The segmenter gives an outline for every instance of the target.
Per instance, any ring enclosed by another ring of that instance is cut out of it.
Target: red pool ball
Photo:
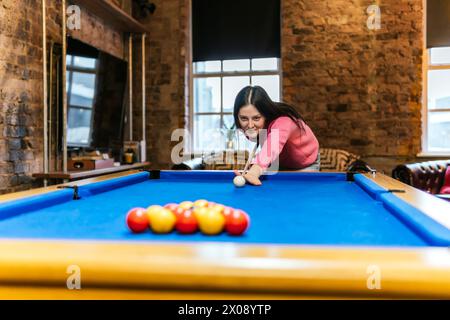
[[[223,216],[224,214],[225,219],[226,219],[233,213],[235,209],[231,207],[226,206],[222,211]]]
[[[186,210],[181,213],[181,214],[177,216],[177,221],[175,227],[175,229],[179,232],[183,234],[187,234],[194,233],[197,231],[198,227],[198,222],[192,210]]]
[[[240,210],[234,210],[232,213],[227,216],[226,217],[225,229],[229,235],[240,235],[244,233],[247,229],[249,225],[250,221],[249,217],[244,211]]]
[[[177,207],[177,209],[176,207],[174,211],[173,209],[174,214],[176,215],[177,219],[185,213],[185,212],[190,210],[191,209],[187,209],[182,207]]]
[[[149,226],[150,222],[145,208],[141,208],[137,207],[132,209],[127,213],[126,220],[127,225],[131,231],[135,233],[139,233],[145,231]]]

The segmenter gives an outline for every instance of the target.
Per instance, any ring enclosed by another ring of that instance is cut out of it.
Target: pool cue
[[[242,174],[243,175],[245,174],[248,168],[248,167],[254,156],[258,146],[258,143],[256,143],[247,161],[243,171]]]

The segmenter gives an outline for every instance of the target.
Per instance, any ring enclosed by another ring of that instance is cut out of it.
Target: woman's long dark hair
[[[238,116],[240,110],[243,106],[250,105],[254,105],[261,115],[265,117],[267,126],[274,120],[282,116],[286,116],[293,120],[301,130],[304,130],[303,125],[304,119],[296,109],[288,104],[275,102],[271,100],[266,91],[261,86],[245,86],[237,95],[235,101],[233,114],[235,123],[237,128],[241,129]]]

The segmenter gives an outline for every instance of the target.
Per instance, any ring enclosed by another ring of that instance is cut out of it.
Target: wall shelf
[[[150,31],[147,28],[115,4],[110,0],[69,0],[72,4],[80,6],[87,10],[91,13],[105,20],[105,22],[109,23],[123,32],[140,33],[146,33]]]
[[[61,180],[65,179],[71,181],[73,180],[89,178],[102,175],[120,172],[139,169],[145,169],[151,166],[151,162],[144,162],[140,163],[136,163],[127,165],[123,165],[107,168],[93,170],[81,171],[56,172],[42,173],[33,173],[32,176],[39,179],[48,179]]]

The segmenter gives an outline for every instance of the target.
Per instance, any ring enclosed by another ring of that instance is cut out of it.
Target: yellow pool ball
[[[197,219],[199,222],[208,212],[208,208],[204,207],[195,207],[193,210],[194,215]]]
[[[177,206],[180,207],[187,210],[187,209],[191,209],[194,205],[195,204],[191,201],[184,201],[182,202]]]
[[[199,228],[201,232],[207,235],[215,235],[220,233],[223,231],[225,224],[225,219],[223,215],[218,211],[216,210],[206,209],[206,213],[203,214],[200,219],[198,218],[197,217],[198,221]]]
[[[208,207],[208,201],[203,199],[198,199],[200,200],[196,200],[194,203],[194,207]]]
[[[172,231],[175,225],[177,219],[176,218],[175,214],[170,210],[166,208],[162,208],[161,210],[157,211],[152,214],[150,220],[151,218],[150,225],[152,230],[156,233],[168,233]]]
[[[148,216],[150,220],[150,224],[151,224],[152,216],[156,213],[157,213],[163,209],[163,207],[159,205],[152,205],[148,207],[146,211]]]
[[[224,211],[225,207],[225,206],[220,204],[216,204],[213,206],[209,208],[216,211],[217,211],[221,213]]]

